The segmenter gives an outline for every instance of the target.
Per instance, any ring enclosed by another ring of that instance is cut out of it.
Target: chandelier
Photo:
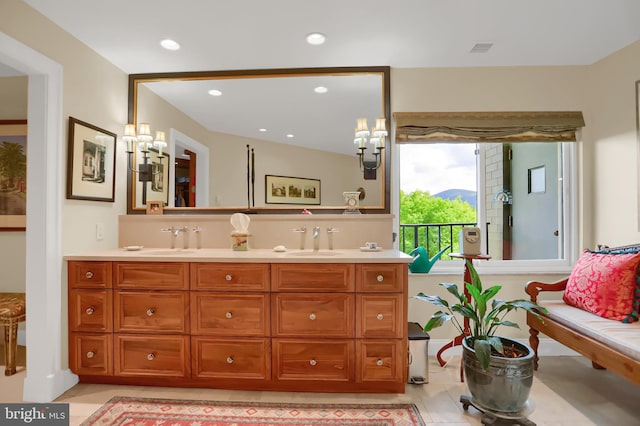
[[[152,137],[150,124],[144,123],[140,123],[138,132],[136,134],[136,128],[134,124],[126,124],[124,134],[122,138],[127,144],[127,152],[129,159],[129,169],[138,174],[138,181],[143,182],[147,182],[151,181],[153,176],[162,172],[162,167],[158,167],[156,171],[153,171],[152,165],[149,161],[152,148],[156,148],[158,152],[157,157],[162,165],[162,160],[166,157],[163,153],[163,149],[167,147],[164,131],[156,131],[156,135],[155,139]],[[138,169],[133,168],[132,163],[132,158],[135,151],[136,144],[142,155],[142,163],[138,164]]]

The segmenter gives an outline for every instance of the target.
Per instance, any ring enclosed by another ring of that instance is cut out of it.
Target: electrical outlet
[[[105,231],[104,227],[104,223],[100,222],[98,223],[96,223],[96,240],[103,240],[104,238]]]

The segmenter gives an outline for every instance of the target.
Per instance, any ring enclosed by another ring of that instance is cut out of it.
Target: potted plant
[[[467,259],[467,267],[470,273],[471,281],[464,284],[470,298],[458,290],[458,286],[453,283],[439,283],[456,298],[456,302],[452,304],[439,296],[432,296],[420,293],[414,298],[428,302],[445,309],[435,312],[423,329],[427,332],[451,320],[460,333],[465,336],[462,340],[465,377],[474,403],[490,411],[512,413],[520,411],[525,407],[533,380],[533,363],[534,351],[530,346],[505,337],[494,335],[500,326],[514,327],[519,328],[518,324],[504,319],[507,314],[520,308],[539,318],[539,312],[546,313],[546,309],[528,300],[520,299],[507,301],[496,298],[502,286],[493,286],[483,290],[481,280],[472,262]],[[469,326],[466,330],[455,315],[457,314],[468,320]]]

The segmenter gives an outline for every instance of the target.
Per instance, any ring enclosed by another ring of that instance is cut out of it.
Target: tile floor
[[[465,411],[459,401],[460,395],[467,393],[465,384],[459,382],[459,357],[452,355],[448,367],[440,368],[435,361],[431,360],[428,385],[407,385],[405,394],[341,394],[233,391],[209,389],[146,387],[81,384],[74,386],[55,401],[70,403],[71,425],[78,425],[113,396],[132,396],[185,399],[224,400],[278,402],[329,402],[336,403],[367,402],[371,403],[410,402],[416,404],[426,424],[430,426],[443,425],[452,426],[481,425],[481,414],[472,407]],[[536,373],[530,399],[535,407],[529,418],[539,426],[632,426],[640,424],[640,388],[606,371],[592,369],[589,361],[580,357],[546,357],[541,360],[541,367]],[[21,366],[15,376],[0,376],[0,402],[22,402],[22,384],[27,371]],[[19,365],[24,365],[24,347],[19,347]],[[0,351],[0,365],[4,362]]]

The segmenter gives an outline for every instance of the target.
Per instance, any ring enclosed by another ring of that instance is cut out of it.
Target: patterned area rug
[[[393,426],[412,426],[425,424],[414,404],[302,404],[280,403],[260,403],[158,399],[127,397],[114,397],[85,421],[82,426],[94,425],[169,426],[248,426],[271,425],[319,426],[332,425]]]

